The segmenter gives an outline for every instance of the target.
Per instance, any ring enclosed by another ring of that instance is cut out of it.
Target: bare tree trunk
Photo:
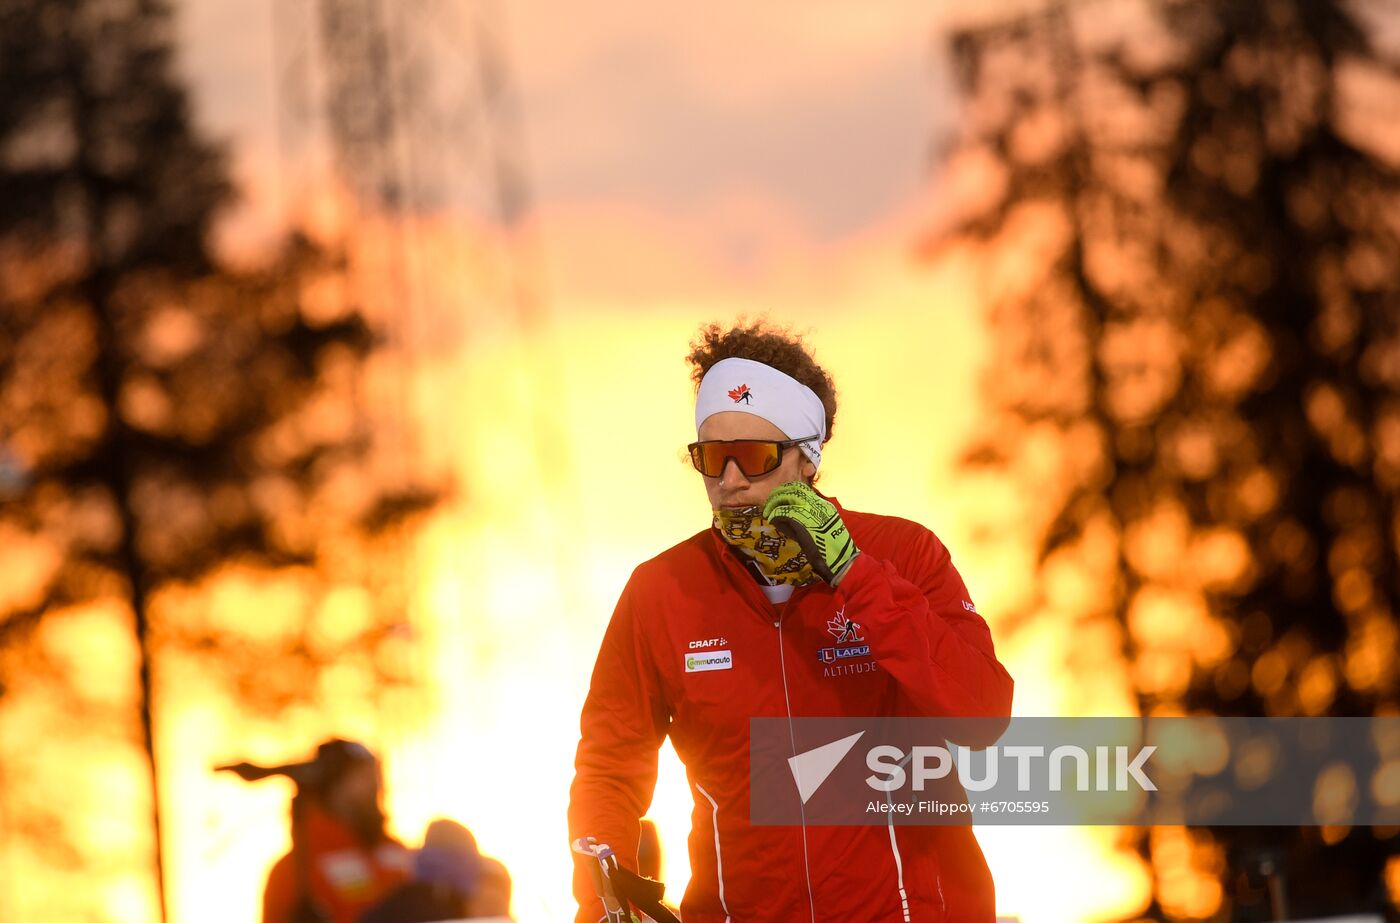
[[[114,312],[113,298],[121,255],[113,252],[107,225],[112,194],[111,181],[101,166],[100,138],[95,135],[101,102],[95,89],[88,86],[80,48],[69,43],[66,65],[74,100],[74,137],[79,141],[75,167],[86,210],[86,232],[89,268],[81,286],[97,324],[97,359],[98,393],[107,415],[105,438],[96,458],[99,481],[105,485],[121,521],[121,539],[118,551],[119,567],[127,582],[127,601],[133,616],[133,632],[138,652],[138,701],[140,741],[147,762],[158,923],[167,921],[160,778],[155,733],[151,634],[148,603],[149,576],[138,546],[137,517],[131,501],[135,470],[131,429],[121,415],[120,397],[126,362]]]

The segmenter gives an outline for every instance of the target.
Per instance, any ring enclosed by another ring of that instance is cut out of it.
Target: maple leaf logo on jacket
[[[744,383],[735,388],[728,391],[727,393],[735,403],[751,403],[751,392],[746,383]]]
[[[844,617],[844,606],[827,624],[827,631],[836,638],[836,643],[859,642],[864,640],[859,632],[861,626],[853,620]]]

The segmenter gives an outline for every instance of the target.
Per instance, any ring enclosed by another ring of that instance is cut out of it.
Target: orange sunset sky
[[[290,715],[281,729],[249,731],[230,708],[172,667],[163,680],[192,690],[162,710],[171,913],[179,923],[244,923],[255,919],[263,875],[286,845],[287,788],[243,785],[208,771],[222,759],[297,759],[329,732],[364,738],[385,755],[392,829],[412,843],[435,815],[459,818],[511,869],[521,923],[551,923],[572,915],[564,812],[581,707],[598,642],[618,594],[634,565],[709,525],[704,487],[679,454],[693,435],[693,394],[682,356],[700,323],[762,313],[798,325],[836,381],[842,403],[834,439],[824,454],[822,488],[849,506],[923,521],[947,541],[1016,681],[1016,714],[1131,714],[1132,700],[1118,667],[1071,684],[1058,665],[1069,644],[1112,643],[1112,637],[1070,639],[1046,625],[1009,637],[997,624],[1029,599],[1031,558],[1026,499],[1007,486],[967,481],[954,464],[982,411],[976,391],[985,347],[978,287],[989,273],[1015,273],[1015,256],[992,263],[960,249],[933,260],[916,258],[916,242],[954,209],[957,190],[939,182],[933,151],[957,127],[958,111],[936,32],[953,5],[887,1],[878,6],[716,3],[688,9],[631,1],[577,5],[526,0],[496,7],[522,110],[546,319],[529,333],[462,297],[428,264],[423,276],[440,312],[461,308],[459,340],[421,360],[411,400],[424,422],[423,451],[458,476],[464,491],[423,530],[411,558],[425,694],[374,716],[348,708]],[[245,199],[220,230],[228,254],[251,260],[282,225],[288,180],[279,164],[271,3],[187,0],[178,4],[181,73],[193,89],[199,126],[230,143]],[[1113,829],[1005,827],[978,831],[997,879],[999,911],[1035,923],[1131,915],[1147,898],[1147,869],[1112,850]],[[667,747],[652,813],[662,831],[668,892],[677,901],[685,885],[689,798],[680,765]],[[298,592],[295,583],[246,585],[229,575],[213,604],[254,609]],[[150,896],[135,884],[110,895],[114,919],[147,920]],[[368,602],[349,593],[335,602],[328,621],[353,620]],[[1061,599],[1091,592],[1066,574]],[[973,543],[979,527],[998,541]]]

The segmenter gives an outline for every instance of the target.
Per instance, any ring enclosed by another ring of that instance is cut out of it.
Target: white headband
[[[807,437],[815,433],[817,437],[798,446],[816,467],[820,465],[822,443],[826,437],[824,405],[813,390],[785,373],[768,365],[750,359],[731,357],[719,361],[708,370],[701,381],[696,403],[696,434],[704,420],[716,413],[730,411],[749,413],[773,423],[790,439]]]

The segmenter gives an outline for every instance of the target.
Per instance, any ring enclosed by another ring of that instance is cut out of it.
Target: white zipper
[[[718,828],[718,806],[716,801],[697,781],[694,786],[712,806],[712,827],[714,835],[714,845],[716,861],[716,869],[719,900],[724,911],[726,923],[730,923],[730,917],[725,898],[723,880],[720,840]]]
[[[790,736],[790,745],[793,755],[796,756],[795,733],[793,729],[791,707],[785,668],[785,655],[781,629],[782,615],[773,623],[778,630],[777,636],[780,656],[780,674],[782,678]],[[799,805],[802,821],[801,827],[804,865],[804,876],[808,892],[811,923],[816,923],[814,894],[811,882],[805,819],[805,806]]]

